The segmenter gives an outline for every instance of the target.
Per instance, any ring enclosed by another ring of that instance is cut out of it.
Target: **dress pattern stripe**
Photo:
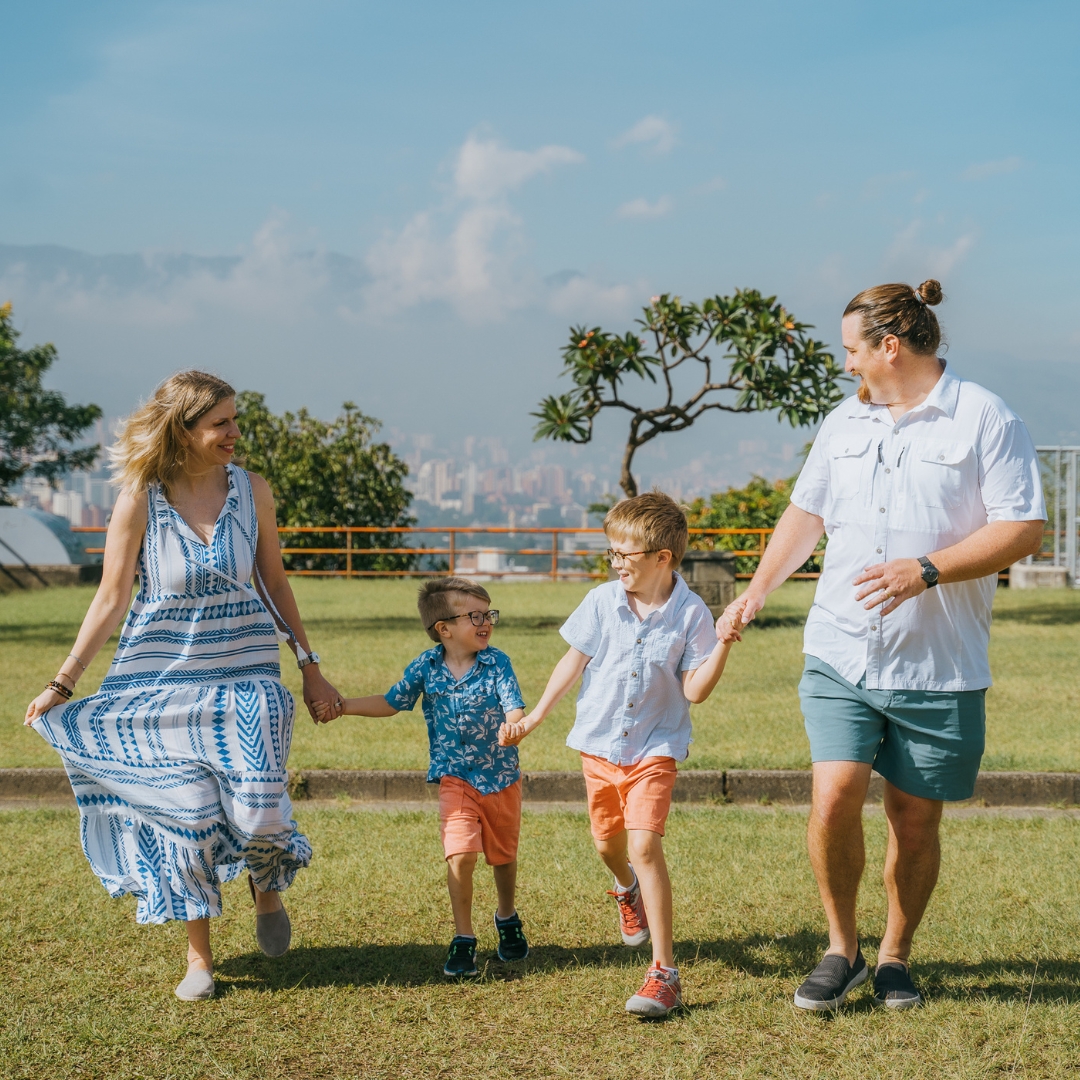
[[[253,570],[259,528],[249,479],[244,469],[229,465],[229,493],[208,545],[200,540],[167,501],[159,484],[148,489],[148,525],[139,561],[139,589],[123,628],[113,662],[97,693],[49,710],[32,725],[62,757],[80,810],[82,847],[91,867],[112,896],[135,895],[139,923],[214,917],[221,912],[220,885],[248,869],[260,890],[285,890],[311,856],[310,846],[293,821],[286,767],[295,713],[295,700],[280,680],[278,637],[271,616],[248,582]]]

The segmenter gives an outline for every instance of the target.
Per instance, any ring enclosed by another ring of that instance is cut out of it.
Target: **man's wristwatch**
[[[321,664],[321,657],[315,652],[309,652],[304,660],[297,660],[297,666],[300,670],[312,664]]]
[[[917,559],[922,568],[921,573],[922,580],[925,582],[928,588],[934,587],[938,584],[939,572],[937,568],[932,564],[928,557],[922,556]]]

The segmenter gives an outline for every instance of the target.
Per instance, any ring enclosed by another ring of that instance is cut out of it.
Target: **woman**
[[[126,422],[111,455],[121,489],[107,533],[102,580],[69,655],[45,689],[28,707],[26,721],[61,754],[80,809],[82,850],[111,896],[136,895],[138,922],[186,921],[189,971],[174,992],[183,1000],[204,1000],[215,993],[208,919],[221,913],[220,885],[248,869],[259,945],[267,955],[282,955],[290,943],[290,923],[279,895],[310,860],[310,845],[292,821],[286,767],[296,704],[280,681],[278,636],[284,636],[260,596],[248,583],[253,573],[302,666],[305,703],[327,702],[331,715],[340,712],[338,692],[319,673],[318,657],[311,652],[281,560],[273,499],[267,482],[232,463],[238,430],[234,390],[222,380],[196,370],[170,377]],[[97,694],[67,704],[80,676],[128,612],[112,664]],[[133,603],[130,596],[137,572],[141,585]]]

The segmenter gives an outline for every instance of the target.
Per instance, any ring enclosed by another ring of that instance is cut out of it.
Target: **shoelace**
[[[636,889],[629,892],[619,892],[615,890],[608,890],[608,894],[614,896],[618,904],[623,923],[632,931],[641,930],[643,925],[634,902],[631,898],[636,894]]]
[[[651,998],[659,1001],[668,1006],[673,1005],[677,999],[677,994],[673,979],[669,980],[665,973],[652,968],[646,975],[646,982],[638,992],[638,996]]]

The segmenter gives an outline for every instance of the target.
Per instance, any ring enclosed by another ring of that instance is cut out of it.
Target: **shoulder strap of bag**
[[[253,586],[250,582],[241,582],[210,564],[202,564],[189,560],[191,565],[210,572],[239,589],[252,592],[264,605],[270,614],[275,625],[275,633],[280,641],[291,643],[296,653],[298,662],[307,659],[308,654],[300,644],[295,634],[276,607],[256,565],[254,570],[257,586]]]

